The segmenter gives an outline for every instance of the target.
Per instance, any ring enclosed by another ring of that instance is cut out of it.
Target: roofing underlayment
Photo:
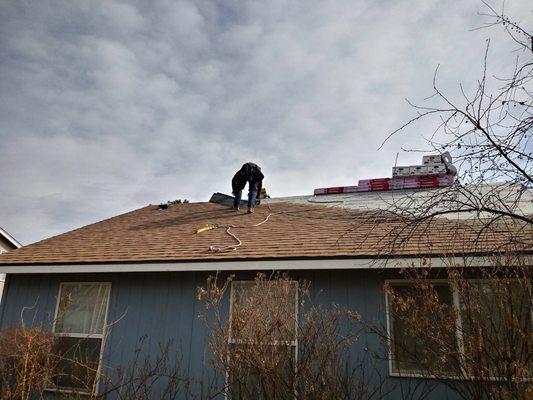
[[[533,250],[533,231],[531,227],[519,227],[502,223],[494,224],[480,234],[480,226],[473,220],[442,218],[425,225],[412,226],[396,216],[382,211],[388,208],[392,194],[385,192],[319,196],[304,196],[271,199],[258,206],[254,214],[237,213],[228,205],[209,202],[176,204],[164,209],[151,205],[26,246],[0,256],[0,265],[39,264],[182,261],[286,259],[401,256],[476,254],[501,251],[510,244],[526,251]],[[424,191],[395,191],[394,196],[413,194],[424,197]],[[200,228],[214,228],[196,233]],[[523,207],[531,207],[530,202]]]
[[[319,196],[307,195],[269,199],[270,203],[285,202],[293,204],[312,204],[361,210],[361,211],[401,209],[405,210],[422,206],[428,202],[432,202],[439,196],[445,198],[447,193],[452,193],[458,196],[467,195],[475,202],[475,198],[482,198],[484,204],[493,202],[496,208],[504,207],[518,214],[533,215],[533,190],[525,190],[507,184],[496,185],[484,184],[486,185],[466,186],[463,190],[455,188],[446,188],[423,190],[391,190],[367,192],[323,195]],[[448,218],[471,218],[468,214],[449,215]],[[461,199],[457,198],[455,202],[460,203]]]

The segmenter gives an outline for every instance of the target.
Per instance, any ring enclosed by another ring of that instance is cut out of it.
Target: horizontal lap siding
[[[214,378],[208,363],[210,353],[205,322],[197,317],[204,311],[203,305],[196,300],[196,288],[205,282],[210,273],[196,272],[163,272],[159,273],[89,274],[10,275],[0,311],[0,327],[18,326],[22,309],[26,326],[42,326],[49,328],[53,317],[60,281],[104,281],[112,283],[108,321],[112,325],[103,360],[104,369],[109,375],[119,367],[133,366],[135,350],[142,344],[142,351],[138,359],[156,356],[160,348],[169,342],[171,351],[181,354],[181,368],[183,374],[194,378],[196,382],[192,389],[197,394],[206,395],[208,383]],[[384,308],[383,279],[391,277],[380,270],[369,271],[355,270],[321,270],[317,271],[294,271],[290,273],[291,278],[308,280],[312,283],[310,295],[312,302],[326,306],[334,303],[360,312],[363,318],[370,322],[385,324]],[[390,392],[388,399],[400,399],[409,396],[415,399],[422,395],[428,384],[420,384],[421,380],[389,378],[385,351],[376,335],[363,335],[350,358],[365,361],[371,374],[367,377],[384,393]],[[435,391],[427,399],[454,399],[448,392],[439,384]],[[255,272],[239,272],[234,279],[253,279]],[[227,303],[224,311],[226,319],[228,312]]]

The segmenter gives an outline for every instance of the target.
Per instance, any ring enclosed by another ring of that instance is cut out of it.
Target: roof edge
[[[490,266],[490,256],[470,256],[456,257],[433,257],[429,258],[419,257],[391,258],[384,259],[368,258],[316,259],[268,260],[219,261],[175,262],[141,263],[76,264],[14,265],[0,265],[0,273],[16,274],[71,273],[116,273],[151,272],[236,271],[275,270],[314,270],[357,269],[394,269],[412,266],[425,266],[429,264],[435,268],[444,268],[453,266],[476,267]]]
[[[0,228],[0,235],[1,235],[16,248],[18,248],[22,247],[22,244],[19,242],[12,236],[6,231],[1,227]]]

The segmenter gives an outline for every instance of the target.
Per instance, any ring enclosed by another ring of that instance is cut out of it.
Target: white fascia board
[[[490,265],[490,261],[487,257],[479,256],[472,257],[424,258],[356,259],[337,259],[253,260],[230,261],[190,262],[127,263],[89,264],[26,265],[0,265],[0,273],[17,274],[68,273],[120,273],[143,272],[188,271],[243,271],[266,270],[325,270],[348,269],[371,269],[382,268],[393,269],[411,267],[418,267],[430,264],[433,268],[440,268],[454,266],[463,266],[480,267]]]
[[[22,247],[22,245],[6,231],[2,228],[0,226],[0,235],[2,236],[10,243],[16,248],[18,248]]]

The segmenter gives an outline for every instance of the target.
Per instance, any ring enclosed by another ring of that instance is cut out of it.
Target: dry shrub
[[[26,329],[22,327],[7,329],[0,332],[0,400],[25,400],[41,394],[47,384],[53,361],[50,356],[54,345],[54,337],[52,333],[39,329]]]
[[[138,342],[131,359],[124,368],[118,368],[100,378],[104,381],[104,388],[95,399],[103,399],[111,398],[119,400],[146,400],[153,399],[170,400],[190,398],[191,394],[190,387],[192,380],[187,377],[182,361],[181,352],[173,350],[176,345],[171,341],[158,345],[157,350],[150,351],[145,347],[148,336],[143,336]]]
[[[402,271],[411,284],[407,286],[400,284],[386,285],[393,334],[380,330],[392,348],[393,363],[400,371],[415,372],[419,375],[438,378],[465,399],[522,399],[533,395],[533,336],[531,331],[533,306],[530,259],[513,253],[493,257],[489,266],[475,269],[460,266],[443,271],[445,280],[432,280],[436,272],[430,268],[415,268]]]
[[[452,294],[447,286],[437,284],[419,276],[413,285],[384,285],[389,301],[389,310],[391,317],[392,334],[389,339],[393,349],[395,369],[400,370],[406,369],[427,377],[431,376],[440,378],[459,374],[459,351],[454,340],[456,331],[456,314],[451,303]]]
[[[107,368],[97,377],[102,384],[102,389],[98,392],[93,390],[94,377],[88,379],[85,373],[80,377],[72,371],[90,371],[95,367],[91,364],[84,364],[79,357],[71,358],[57,350],[57,337],[51,332],[40,327],[26,328],[23,326],[0,331],[0,400],[26,400],[47,398],[45,389],[54,387],[54,382],[59,378],[78,383],[80,389],[60,393],[62,399],[102,400],[107,398],[144,400],[155,399],[169,400],[180,399],[190,394],[189,388],[191,381],[184,375],[180,353],[172,350],[171,341],[159,346],[157,351],[148,352],[144,346],[146,337],[141,338],[133,353],[133,358],[126,368]],[[74,365],[76,369],[65,369],[64,365]]]
[[[198,298],[203,301],[209,313],[203,315],[210,333],[211,365],[222,375],[226,375],[226,383],[220,391],[232,399],[357,399],[380,398],[380,393],[369,383],[372,367],[371,363],[364,366],[349,357],[360,335],[359,323],[360,317],[358,313],[334,305],[326,308],[313,305],[309,295],[309,283],[293,281],[286,275],[276,275],[268,277],[260,272],[253,281],[233,282],[233,275],[220,283],[217,277],[209,277],[205,286],[198,289]],[[231,318],[227,317],[225,300],[230,287]]]

